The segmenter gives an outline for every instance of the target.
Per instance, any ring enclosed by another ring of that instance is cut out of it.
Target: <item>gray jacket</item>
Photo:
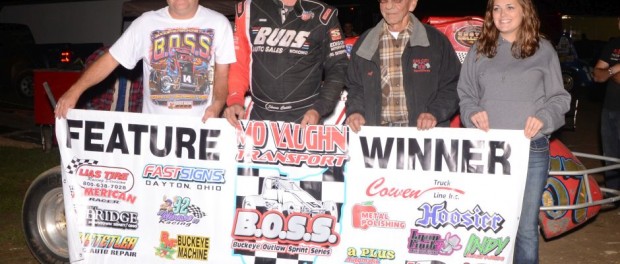
[[[471,48],[462,66],[457,89],[460,101],[461,122],[467,127],[475,127],[471,121],[471,115],[483,111],[487,111],[490,129],[510,129],[523,130],[528,116],[535,116],[545,124],[539,133],[534,139],[550,134],[562,126],[565,122],[564,115],[570,108],[570,94],[564,89],[558,57],[553,47],[547,40],[541,39],[538,49],[533,56],[523,59],[517,59],[512,56],[511,49],[511,43],[501,40],[498,47],[497,55],[493,58],[482,56],[477,57],[476,46]]]

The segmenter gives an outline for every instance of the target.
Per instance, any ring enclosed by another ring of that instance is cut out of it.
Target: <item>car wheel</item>
[[[41,263],[69,263],[68,243],[62,185],[62,179],[60,165],[41,174],[33,181],[28,190],[24,199],[22,214],[22,222],[27,245],[34,257]]]
[[[563,83],[565,90],[569,91],[567,92],[572,92],[575,84],[575,80],[571,73],[563,72],[562,75]]]
[[[161,92],[166,94],[170,93],[172,88],[173,88],[173,82],[170,76],[163,76],[160,82],[161,86],[160,88]]]
[[[283,209],[282,205],[276,202],[277,203],[275,203],[268,209],[271,211],[275,211],[283,213]]]
[[[286,203],[281,207],[283,208],[282,212],[285,217],[287,217],[291,214],[297,212],[301,212],[301,208],[300,210],[299,206],[295,206],[293,203],[289,202],[287,203]]]
[[[332,201],[325,201],[324,203],[323,201],[323,206],[326,211],[330,215],[335,217],[336,221],[338,221],[338,207],[336,203]]]
[[[255,199],[250,199],[244,198],[242,202],[242,208],[245,209],[249,209],[256,210],[262,213],[263,213],[267,210],[265,205],[263,204],[265,203],[257,204],[257,203]]]
[[[26,98],[32,98],[34,94],[34,83],[33,72],[30,70],[23,72],[19,74],[15,80],[14,85],[14,87],[19,96]]]
[[[242,203],[242,208],[245,209],[256,209],[256,205],[253,203],[248,199],[244,199]]]

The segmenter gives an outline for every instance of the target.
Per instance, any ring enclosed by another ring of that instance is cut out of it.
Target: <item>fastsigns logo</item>
[[[217,183],[221,184],[225,183],[225,170],[221,169],[202,168],[167,165],[150,164],[145,166],[142,175],[143,178],[154,179],[169,180],[193,182],[206,183]]]

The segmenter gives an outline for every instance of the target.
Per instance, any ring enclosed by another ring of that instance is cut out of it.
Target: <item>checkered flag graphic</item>
[[[195,217],[200,219],[201,218],[207,215],[206,214],[206,213],[202,211],[201,211],[200,207],[197,206],[193,204],[190,204],[188,207],[188,211]]]
[[[341,209],[344,202],[344,192],[345,188],[344,177],[344,168],[340,167],[330,167],[320,175],[309,177],[301,172],[292,181],[307,193],[319,201],[332,201],[337,204],[339,218],[342,214]],[[263,185],[265,178],[278,177],[288,178],[290,176],[281,173],[281,170],[276,167],[258,166],[250,166],[246,167],[238,167],[237,172],[237,179],[238,183],[236,191],[237,197],[237,208],[243,208],[243,202],[245,197],[259,195],[263,193]],[[234,249],[234,254],[239,255],[246,263],[265,264],[313,264],[316,256],[304,254],[294,254],[266,251],[253,251]]]
[[[85,159],[80,159],[75,157],[68,163],[70,164],[66,166],[66,172],[70,174],[74,174],[74,173],[78,167],[85,164],[88,165],[97,165],[98,163],[98,161],[97,160]]]

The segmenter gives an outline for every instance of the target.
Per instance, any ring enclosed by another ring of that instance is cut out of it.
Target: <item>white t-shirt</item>
[[[143,113],[192,115],[202,117],[207,106],[211,104],[213,94],[214,64],[229,64],[235,62],[234,42],[230,23],[226,17],[216,11],[200,6],[194,18],[183,20],[175,19],[170,16],[167,7],[154,11],[149,11],[138,17],[114,44],[110,49],[111,54],[123,67],[133,69],[139,60],[143,59],[143,80],[144,88]]]

